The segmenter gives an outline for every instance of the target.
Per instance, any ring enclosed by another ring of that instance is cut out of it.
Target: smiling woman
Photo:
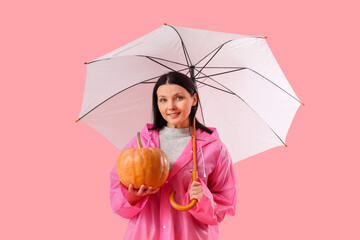
[[[160,86],[157,91],[158,101],[158,107],[160,112],[162,116],[167,122],[167,127],[172,128],[186,128],[190,126],[189,120],[189,116],[191,109],[191,107],[197,105],[197,96],[196,92],[192,97],[183,87],[175,84],[166,84]]]
[[[170,120],[176,119],[177,122],[183,123],[182,128],[191,126],[194,119],[195,118],[196,124],[196,129],[200,128],[202,130],[210,134],[213,132],[210,129],[201,124],[195,117],[199,104],[200,100],[199,95],[197,91],[195,82],[185,75],[178,72],[170,72],[163,75],[159,78],[154,87],[152,97],[153,123],[154,124],[151,130],[160,129],[164,126],[170,127],[174,123]],[[183,121],[179,121],[176,115],[181,113],[184,118]],[[169,100],[172,104],[172,106],[168,104]],[[166,106],[170,107],[166,112]],[[187,118],[188,124],[185,123]]]
[[[153,110],[154,124],[147,124],[141,132],[141,142],[164,151],[169,160],[171,170],[167,180],[161,188],[154,190],[150,187],[144,190],[144,185],[135,191],[130,185],[127,189],[119,183],[119,179],[115,167],[111,173],[111,204],[114,212],[130,220],[124,239],[218,239],[218,225],[224,218],[226,214],[235,215],[236,192],[234,171],[231,158],[225,146],[221,141],[215,128],[207,128],[196,120],[195,115],[200,101],[195,82],[185,75],[177,72],[171,72],[161,76],[156,83],[153,90]],[[172,208],[169,201],[169,196],[172,190],[176,191],[175,202],[181,205],[188,205],[190,201],[197,202],[194,208],[188,211],[177,211]],[[197,181],[192,181],[190,170],[193,166],[192,159],[200,159],[196,164],[198,176]],[[135,137],[124,149],[136,147],[137,142]],[[195,125],[193,139],[191,139],[191,129]],[[192,144],[192,140],[197,144]]]

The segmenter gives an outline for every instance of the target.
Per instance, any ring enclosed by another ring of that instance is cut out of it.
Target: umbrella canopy
[[[154,31],[128,44],[101,57],[87,63],[86,83],[79,120],[92,127],[120,149],[147,123],[152,121],[152,89],[159,76],[170,71],[178,71],[194,78],[196,82],[201,102],[196,116],[199,121],[210,127],[216,127],[222,140],[226,145],[232,155],[233,163],[274,147],[284,145],[287,133],[298,108],[301,104],[280,68],[266,42],[266,38],[225,33],[194,29],[168,25],[164,25]]]

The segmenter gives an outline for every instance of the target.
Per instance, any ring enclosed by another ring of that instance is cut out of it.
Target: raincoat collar
[[[192,138],[190,140],[180,155],[180,157],[175,161],[172,169],[168,177],[168,181],[174,177],[188,162],[192,161],[193,157],[192,150]],[[196,140],[196,150],[198,157],[199,151],[202,154],[201,148],[210,143],[220,138],[215,128],[208,128],[213,132],[210,134],[200,129],[196,130],[195,134]],[[141,132],[141,136],[143,137],[147,144],[145,146],[149,147],[149,142],[152,147],[160,148],[159,132],[158,129],[152,130],[148,130],[154,126],[148,122]],[[196,161],[200,161],[199,157]]]
[[[173,167],[168,177],[167,181],[173,178],[187,163],[193,159],[192,148],[192,138],[183,150],[181,154],[178,159],[174,162]],[[200,129],[198,129],[195,134],[196,138],[196,149],[197,153],[202,152],[201,148],[210,143],[220,138],[215,128],[208,128],[214,132],[210,134]],[[141,133],[141,135],[147,143],[145,146],[149,145],[149,142],[152,147],[159,148],[159,136],[158,129],[154,130],[148,130],[153,127],[153,124],[146,124]],[[199,157],[196,161],[200,161]],[[200,160],[204,162],[204,159]]]
[[[216,129],[216,128],[207,127],[214,133],[210,134],[200,129],[197,130],[195,134],[196,138],[196,144],[197,150],[198,150],[208,144],[220,138]],[[158,129],[152,130],[148,130],[153,127],[153,124],[149,123],[148,122],[144,128],[143,128],[141,132],[141,136],[146,140],[146,144],[152,140],[156,148],[159,148],[159,134]],[[190,145],[192,151],[192,144],[191,145],[190,143]],[[186,148],[187,148],[189,144],[185,147]],[[145,145],[148,147],[148,144]]]

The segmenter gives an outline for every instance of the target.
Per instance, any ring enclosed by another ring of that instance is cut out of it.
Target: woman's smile
[[[173,119],[178,117],[180,114],[181,113],[169,113],[171,114],[167,114],[172,118],[173,118]]]

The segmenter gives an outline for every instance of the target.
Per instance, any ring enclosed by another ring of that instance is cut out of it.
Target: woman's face
[[[197,101],[197,97],[196,93],[192,97],[187,90],[180,86],[175,84],[164,84],[159,87],[157,91],[158,102],[157,102],[159,110],[162,116],[167,122],[167,127],[172,128],[184,128],[189,127],[189,116],[191,109],[191,107],[196,105]]]

